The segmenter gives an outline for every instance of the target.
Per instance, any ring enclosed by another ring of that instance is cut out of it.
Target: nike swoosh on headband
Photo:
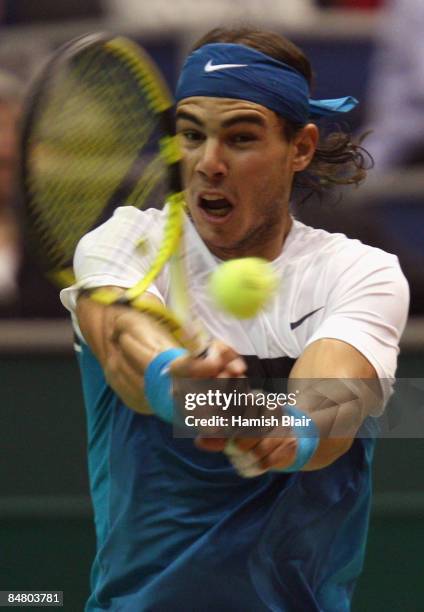
[[[266,107],[290,121],[305,125],[312,119],[337,115],[348,112],[357,105],[357,100],[351,97],[347,97],[328,100],[310,100],[309,84],[305,76],[294,68],[252,48],[241,44],[227,43],[211,43],[202,46],[189,55],[184,64],[177,84],[175,97],[177,102],[190,97],[198,96],[230,98],[250,101]],[[241,70],[246,66],[250,70]],[[204,75],[199,79],[199,73]]]
[[[291,323],[290,322],[290,326],[291,330],[293,330],[300,326],[305,320],[320,310],[324,308],[324,306],[321,307],[316,309],[310,312],[305,315],[300,319],[298,321]]]
[[[204,67],[204,71],[207,72],[212,72],[225,69],[232,68],[246,67],[248,65],[246,64],[213,64],[211,58],[206,64]]]

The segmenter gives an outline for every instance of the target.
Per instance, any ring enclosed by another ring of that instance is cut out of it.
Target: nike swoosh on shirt
[[[206,72],[212,72],[225,69],[232,68],[236,68],[245,67],[248,65],[244,64],[213,64],[211,59],[206,64],[204,68],[205,73]]]
[[[291,323],[290,322],[290,326],[291,330],[293,330],[300,326],[306,319],[313,315],[320,310],[324,308],[324,306],[321,307],[316,309],[308,313],[302,317],[302,318],[295,322]]]

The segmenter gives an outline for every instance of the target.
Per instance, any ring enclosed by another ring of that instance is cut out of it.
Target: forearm
[[[145,414],[156,414],[151,402],[147,401],[144,391],[146,370],[155,359],[173,349],[179,348],[176,339],[162,326],[147,315],[137,312],[131,308],[119,306],[103,306],[83,296],[78,300],[77,315],[82,333],[102,366],[107,381],[128,407]],[[244,374],[246,366],[244,362],[232,348],[217,340],[212,340],[206,356],[196,357],[179,352],[180,356],[169,363],[169,376],[188,378],[200,378],[231,377],[236,378]],[[159,302],[157,297],[146,295],[146,299]],[[157,397],[157,407],[164,398],[160,397],[162,390]],[[167,385],[160,389],[171,387]]]
[[[288,391],[296,394],[296,406],[291,409],[297,411],[297,416],[311,417],[311,422],[308,427],[278,428],[270,434],[253,438],[239,437],[231,442],[232,462],[242,476],[256,476],[268,470],[287,471],[307,471],[325,468],[349,450],[364,419],[381,404],[380,386],[374,368],[355,348],[343,342],[330,339],[322,339],[309,346],[297,361],[290,374]],[[219,446],[215,440],[213,446],[206,439],[199,442],[202,448],[221,451],[225,446],[225,439]]]
[[[111,387],[128,407],[143,414],[153,414],[144,395],[144,374],[145,366],[159,353],[176,345],[174,339],[164,330],[146,316],[124,306],[105,306],[96,303],[84,295],[78,300],[76,313],[83,336],[93,351],[103,369],[106,380]],[[146,295],[146,299],[157,300],[154,296]]]
[[[312,418],[319,431],[320,441],[312,459],[304,466],[304,470],[320,469],[332,463],[349,450],[365,418],[380,408],[382,402],[380,385],[373,368],[365,358],[352,347],[340,341],[323,339],[307,349],[302,357],[295,365],[290,375],[289,388],[297,390],[297,402],[302,411]]]

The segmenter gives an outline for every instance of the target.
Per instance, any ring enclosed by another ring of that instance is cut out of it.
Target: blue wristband
[[[145,370],[144,379],[144,392],[151,408],[158,417],[169,423],[173,422],[174,403],[172,393],[172,379],[168,372],[169,366],[174,360],[183,355],[187,354],[187,350],[180,348],[172,348],[161,353],[153,359]]]
[[[292,429],[294,434],[298,441],[297,446],[295,460],[291,465],[278,471],[289,473],[296,472],[302,469],[307,464],[314,454],[319,444],[320,440],[319,432],[318,428],[312,419],[311,419],[308,425],[294,425]],[[285,413],[297,419],[310,418],[307,414],[293,407],[285,407]]]

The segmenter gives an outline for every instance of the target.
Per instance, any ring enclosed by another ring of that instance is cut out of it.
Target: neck
[[[283,246],[292,226],[292,220],[291,215],[287,214],[282,224],[273,224],[263,225],[255,229],[241,240],[237,243],[227,247],[218,246],[206,243],[209,250],[217,257],[222,260],[226,260],[245,257],[260,257],[271,261],[277,258],[281,253]]]

